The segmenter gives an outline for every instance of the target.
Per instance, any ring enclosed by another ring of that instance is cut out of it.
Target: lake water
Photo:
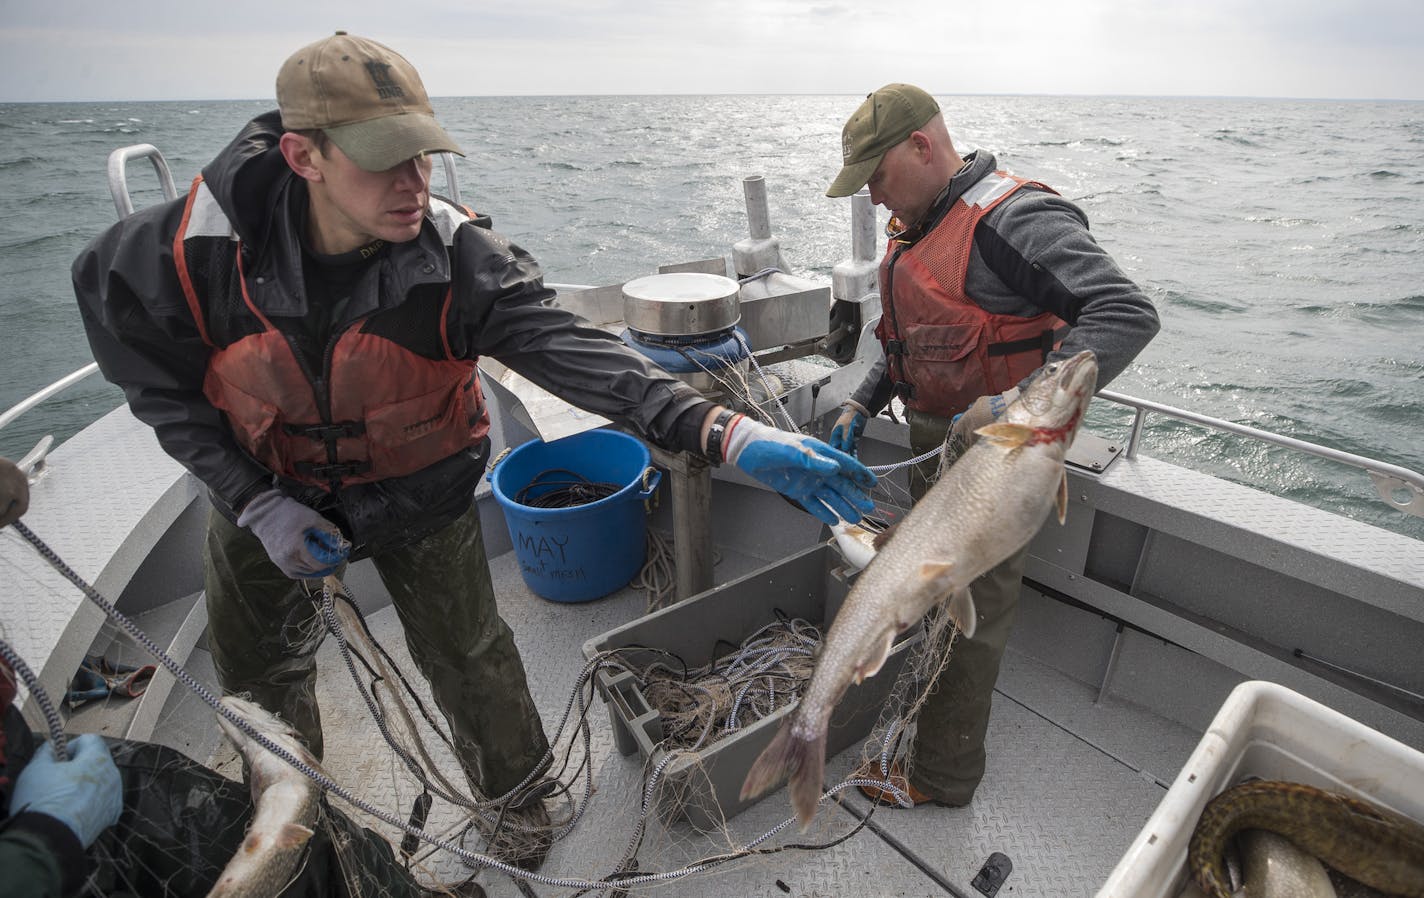
[[[1003,168],[1047,182],[1085,208],[1096,237],[1158,304],[1162,333],[1111,389],[1424,471],[1424,156],[1424,104],[1400,102],[946,96],[940,99],[957,145],[993,151]],[[860,99],[846,96],[436,98],[437,113],[469,155],[456,163],[461,196],[541,261],[551,281],[604,284],[654,272],[659,264],[726,254],[747,233],[740,178],[757,173],[767,179],[773,229],[795,274],[828,281],[832,266],[849,255],[849,202],[822,196],[838,165],[840,125]],[[149,142],[163,150],[181,189],[265,102],[204,102],[0,105],[0,411],[90,360],[67,277],[70,260],[116,216],[104,176],[107,154],[118,146]],[[1185,424],[1153,420],[1144,451],[1424,538],[1424,523],[1381,505],[1364,473],[1335,464],[1253,446]],[[0,433],[0,453],[16,458],[47,432],[63,439],[122,398],[95,377]],[[140,205],[158,200],[155,177],[143,162],[128,172]]]

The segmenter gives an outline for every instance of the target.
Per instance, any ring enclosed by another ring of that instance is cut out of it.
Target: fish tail
[[[741,791],[743,801],[762,795],[789,775],[788,788],[793,808],[803,829],[809,824],[814,815],[822,793],[825,756],[825,732],[810,740],[801,739],[794,735],[792,726],[788,720],[749,770]]]
[[[972,639],[977,629],[977,609],[970,590],[966,587],[952,595],[947,609],[949,617],[953,623],[961,632],[966,639]]]

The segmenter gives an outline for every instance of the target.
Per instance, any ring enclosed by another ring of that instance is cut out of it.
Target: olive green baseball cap
[[[892,83],[872,92],[847,121],[842,132],[843,166],[825,194],[830,197],[850,196],[860,190],[874,174],[884,154],[922,127],[940,111],[937,102],[925,91],[910,84]]]
[[[287,130],[321,129],[358,167],[368,171],[383,171],[425,153],[448,152],[464,155],[455,142],[437,122],[425,88],[415,68],[402,55],[375,41],[338,31],[334,35],[301,48],[286,60],[277,74],[276,93],[283,126]]]

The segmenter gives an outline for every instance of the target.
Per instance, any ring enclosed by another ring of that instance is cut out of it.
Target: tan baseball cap
[[[914,85],[896,83],[885,86],[870,94],[846,122],[842,135],[843,166],[825,195],[832,197],[850,196],[865,186],[875,172],[884,154],[922,127],[940,111],[937,102],[927,93]]]
[[[377,42],[338,31],[334,35],[301,48],[286,60],[276,78],[276,93],[283,126],[288,130],[321,129],[359,167],[368,171],[383,171],[424,153],[445,152],[464,154],[436,120],[430,102],[416,69],[401,55]]]

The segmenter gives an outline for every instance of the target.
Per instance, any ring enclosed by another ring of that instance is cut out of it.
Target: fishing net
[[[697,750],[728,734],[743,728],[798,700],[813,669],[815,651],[822,637],[818,628],[805,620],[782,618],[762,628],[729,653],[705,665],[689,669],[674,658],[660,659],[642,667],[633,668],[643,684],[643,692],[650,705],[662,715],[663,747]]]

